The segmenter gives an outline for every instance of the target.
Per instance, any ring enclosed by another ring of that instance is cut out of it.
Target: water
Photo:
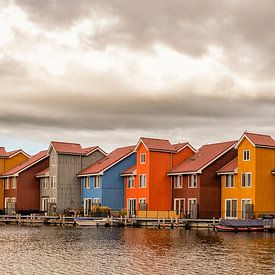
[[[124,229],[112,228],[46,227],[9,226],[0,226],[0,274],[140,274],[275,274],[275,235],[267,233],[221,233],[205,230],[164,229],[128,228]]]

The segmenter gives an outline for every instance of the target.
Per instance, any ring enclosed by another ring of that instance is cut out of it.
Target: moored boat
[[[102,219],[95,219],[87,218],[83,217],[85,218],[79,217],[81,218],[75,218],[74,220],[77,225],[82,226],[93,226],[97,227],[102,226],[109,226],[109,222],[106,218]]]
[[[262,219],[242,220],[235,220],[223,219],[220,221],[220,225],[218,225],[215,227],[217,231],[230,232],[245,232],[260,231],[264,231],[264,224]]]

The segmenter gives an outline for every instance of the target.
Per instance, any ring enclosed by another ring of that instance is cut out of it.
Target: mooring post
[[[163,229],[165,226],[165,218],[163,218]]]
[[[215,217],[213,217],[213,229],[215,232]]]
[[[178,217],[176,217],[176,229],[178,226]]]
[[[125,227],[127,227],[127,219],[126,215],[124,219]]]

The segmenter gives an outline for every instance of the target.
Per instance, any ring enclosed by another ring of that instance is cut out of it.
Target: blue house
[[[84,214],[87,215],[91,210],[93,206],[107,206],[114,210],[119,210],[124,208],[124,179],[119,175],[128,168],[136,164],[136,153],[134,152],[135,146],[117,148],[105,157],[87,168],[77,175],[81,178],[82,204],[84,210]]]

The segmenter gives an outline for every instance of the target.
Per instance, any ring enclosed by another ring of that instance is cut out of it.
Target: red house
[[[39,211],[40,207],[40,188],[39,179],[36,178],[36,174],[49,166],[49,160],[48,156],[47,151],[42,151],[37,154],[33,156],[22,164],[8,171],[1,175],[4,180],[4,197],[6,214],[7,213],[11,214],[16,212],[18,213],[35,212]]]
[[[179,215],[191,218],[207,218],[220,217],[221,213],[221,188],[219,176],[217,175],[217,171],[237,156],[237,151],[234,147],[237,141],[226,142],[204,145],[193,155],[172,169],[168,174],[171,178],[173,198],[173,205],[174,209]]]
[[[125,177],[125,206],[129,214],[135,214],[139,211],[168,211],[172,209],[172,191],[169,176],[168,178],[167,173],[173,167],[193,154],[194,154],[195,150],[189,143],[181,143],[172,145],[169,141],[170,140],[147,138],[141,137],[135,149],[137,156],[137,160],[136,165],[125,171],[120,175]]]

